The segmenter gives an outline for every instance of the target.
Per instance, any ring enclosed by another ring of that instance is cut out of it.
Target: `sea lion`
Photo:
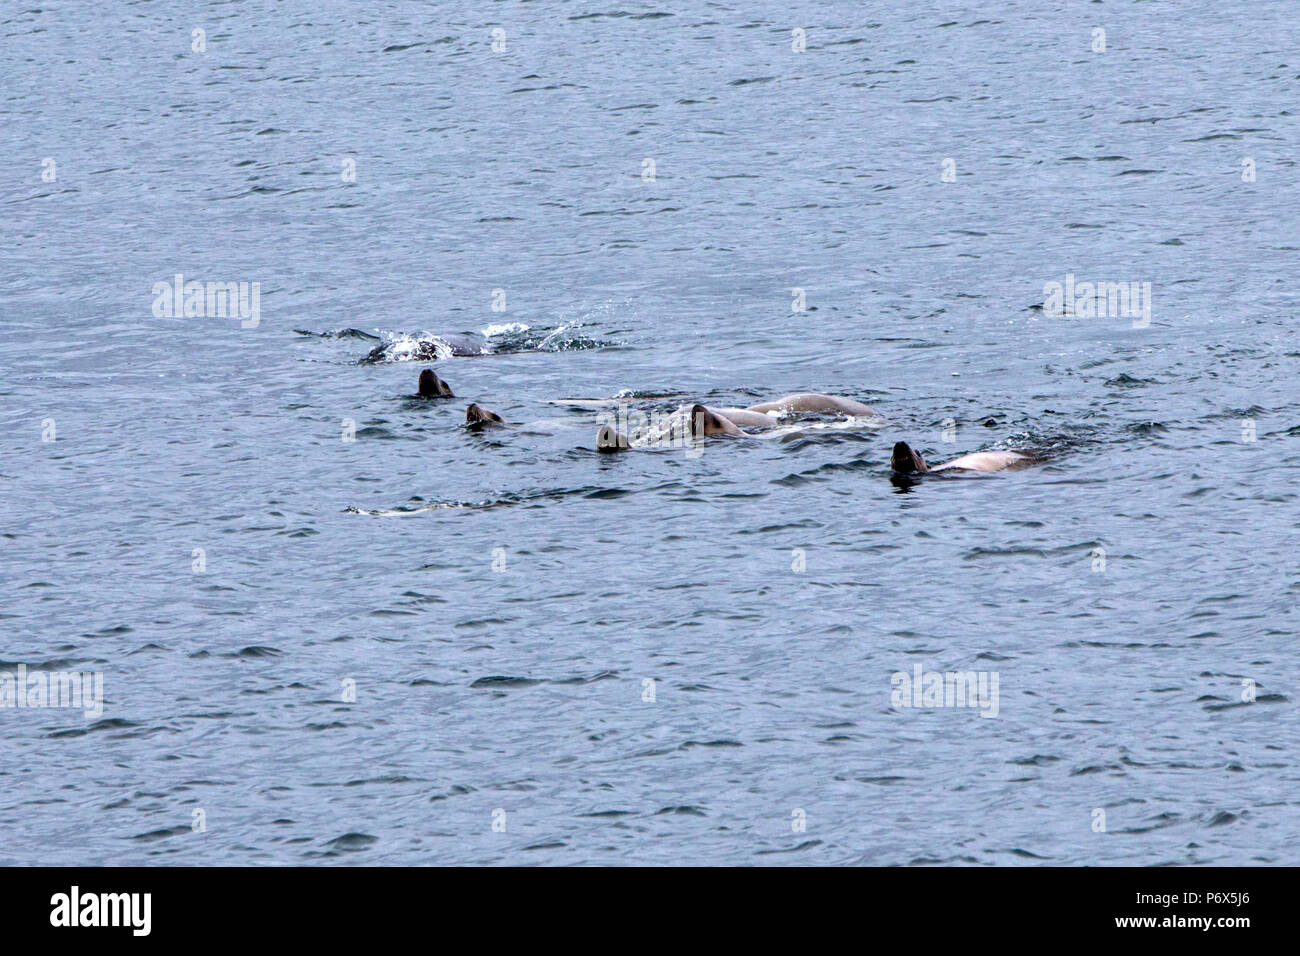
[[[471,404],[467,407],[466,416],[466,423],[473,425],[496,424],[507,424],[505,420],[498,414],[475,404]]]
[[[432,369],[423,369],[420,374],[418,382],[418,394],[425,398],[448,398],[455,397],[449,385],[438,377]]]
[[[627,437],[610,425],[604,425],[599,429],[596,439],[596,450],[603,453],[611,453],[625,450],[631,447]]]
[[[719,408],[704,406],[711,412],[725,418],[738,426],[748,428],[755,428],[774,427],[780,424],[778,419],[770,415],[750,409],[731,408],[729,407]]]
[[[1028,453],[1013,451],[990,451],[967,454],[937,466],[929,467],[921,455],[904,442],[895,443],[891,457],[891,468],[899,474],[921,474],[944,470],[963,470],[989,473],[1034,463],[1036,458]]]
[[[429,337],[403,336],[376,346],[360,360],[360,364],[385,364],[402,361],[436,361],[454,356],[478,356],[491,353],[496,349],[485,337],[469,333],[459,334],[441,334]]]
[[[719,410],[699,404],[683,406],[677,412],[686,411],[690,434],[697,438],[710,435],[725,434],[731,435],[742,434],[738,424]]]
[[[764,413],[813,412],[834,412],[852,416],[878,416],[877,412],[870,407],[851,399],[817,393],[794,393],[775,400],[750,406],[747,410],[751,412]]]
[[[603,451],[620,451],[628,448],[670,444],[682,441],[684,435],[694,439],[716,434],[743,435],[741,428],[772,428],[781,424],[779,419],[769,412],[781,413],[792,412],[833,412],[850,416],[880,416],[870,407],[850,399],[816,393],[797,393],[747,408],[715,407],[701,405],[681,406],[668,421],[630,438],[607,423],[597,434],[597,449]]]
[[[600,452],[617,452],[633,447],[646,447],[678,445],[690,445],[702,437],[716,435],[739,435],[744,434],[737,425],[718,410],[699,404],[681,406],[672,413],[650,423],[649,427],[630,438],[610,424],[603,425],[597,434],[596,447]]]

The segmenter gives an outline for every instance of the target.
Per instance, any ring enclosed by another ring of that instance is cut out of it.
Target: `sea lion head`
[[[432,369],[423,369],[420,374],[418,384],[418,392],[421,397],[454,397],[452,391],[447,383],[439,378]]]
[[[605,424],[598,432],[596,440],[596,448],[598,452],[609,453],[621,451],[630,447],[627,437],[618,431],[611,425]]]
[[[718,434],[739,434],[738,426],[702,404],[694,404],[689,411],[690,434],[696,438]]]
[[[900,441],[895,444],[891,457],[891,466],[894,471],[902,474],[919,473],[926,473],[930,469],[923,457],[906,443]]]
[[[505,424],[505,420],[498,414],[475,404],[471,404],[467,407],[466,416],[466,422],[469,424],[482,424],[486,423]]]

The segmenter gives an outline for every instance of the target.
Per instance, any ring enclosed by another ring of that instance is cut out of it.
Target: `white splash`
[[[524,332],[529,330],[530,326],[526,324],[517,322],[501,324],[491,324],[481,330],[481,334],[487,337],[492,337],[503,334]]]

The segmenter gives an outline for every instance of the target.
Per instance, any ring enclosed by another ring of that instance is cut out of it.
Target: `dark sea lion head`
[[[423,369],[420,374],[418,384],[418,392],[421,397],[454,397],[452,391],[447,383],[439,378],[432,369]]]
[[[919,473],[926,473],[930,469],[923,457],[906,443],[900,441],[895,444],[891,457],[891,466],[894,471],[902,474]]]
[[[505,424],[505,420],[498,414],[475,404],[470,404],[467,409],[466,416],[466,422],[469,424],[482,424],[486,423]]]
[[[619,432],[611,425],[606,424],[600,428],[596,440],[596,450],[603,453],[610,453],[624,450],[629,447],[629,442],[626,436]]]

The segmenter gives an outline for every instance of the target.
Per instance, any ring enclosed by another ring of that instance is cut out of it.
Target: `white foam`
[[[516,322],[501,324],[491,324],[481,330],[481,334],[487,337],[492,337],[508,333],[515,333],[528,331],[531,327],[527,324]]]
[[[573,323],[565,322],[548,334],[544,338],[538,345],[538,349],[544,349],[557,337],[567,332],[570,328],[581,327],[581,323]]]
[[[787,436],[832,430],[837,431],[855,430],[864,428],[871,429],[879,429],[885,425],[885,420],[878,416],[858,416],[856,417],[839,418],[829,421],[802,421],[760,431],[749,432],[752,436],[767,439],[780,439]]]
[[[436,359],[445,359],[452,355],[452,346],[436,335],[427,331],[416,333],[401,332],[385,329],[377,329],[386,346],[388,358],[396,362],[417,358],[417,351],[424,347],[432,346],[436,352]]]

